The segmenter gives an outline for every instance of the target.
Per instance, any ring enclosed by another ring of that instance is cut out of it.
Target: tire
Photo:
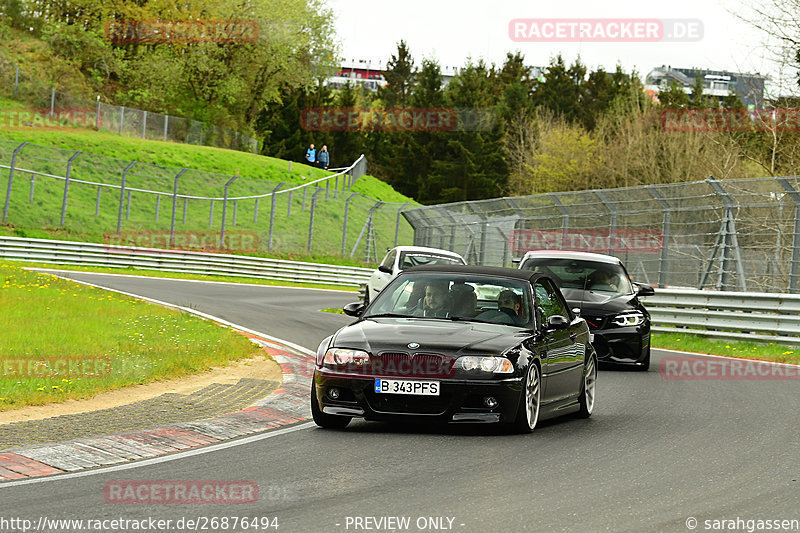
[[[583,379],[580,396],[578,398],[580,409],[577,415],[581,418],[589,418],[594,410],[596,398],[597,359],[594,353],[589,353],[584,366]]]
[[[651,355],[650,351],[650,347],[648,346],[646,355],[641,364],[641,365],[636,366],[639,371],[645,372],[649,370],[650,364]]]
[[[520,396],[520,403],[518,407],[516,419],[513,423],[513,429],[518,433],[530,433],[535,429],[539,416],[541,397],[541,373],[539,368],[532,360],[525,375],[522,393]]]
[[[315,385],[312,380],[311,389],[311,403],[312,417],[315,423],[320,427],[328,429],[344,429],[349,423],[352,417],[348,417],[323,413],[320,409],[317,397]]]

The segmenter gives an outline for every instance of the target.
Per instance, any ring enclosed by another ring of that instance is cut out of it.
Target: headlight
[[[500,373],[513,373],[514,370],[511,361],[504,357],[490,356],[463,356],[458,359],[457,364],[462,370],[469,371],[480,370],[485,372]]]
[[[618,326],[621,327],[637,326],[643,323],[645,319],[643,313],[637,311],[617,315],[613,320],[613,323]]]
[[[353,364],[361,367],[369,358],[369,354],[366,352],[361,350],[338,348],[330,348],[325,354],[323,361],[324,364],[335,365],[348,365]]]

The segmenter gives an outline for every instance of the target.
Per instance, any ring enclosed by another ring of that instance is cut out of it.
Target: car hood
[[[442,353],[461,355],[478,353],[485,354],[499,354],[516,345],[531,335],[531,331],[503,325],[468,322],[460,322],[438,319],[408,318],[368,318],[341,329],[333,339],[332,346],[359,349],[372,353],[387,351],[431,353]],[[419,347],[409,348],[408,343],[418,343]]]
[[[631,294],[614,296],[607,293],[587,290],[563,288],[562,293],[572,308],[580,308],[583,314],[589,313],[599,315],[614,314],[638,308],[636,296]]]

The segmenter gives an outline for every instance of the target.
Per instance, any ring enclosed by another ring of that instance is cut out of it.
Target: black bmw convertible
[[[466,422],[502,423],[521,433],[533,430],[539,420],[572,413],[589,418],[595,406],[597,357],[589,341],[589,329],[584,319],[574,315],[554,282],[542,273],[504,268],[442,265],[410,268],[399,275],[366,307],[359,302],[348,304],[343,311],[358,319],[321,342],[317,352],[311,395],[312,417],[319,427],[344,428],[354,416],[370,420],[393,420],[414,418],[447,423]]]

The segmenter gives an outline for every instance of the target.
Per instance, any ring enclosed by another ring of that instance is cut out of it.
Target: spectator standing
[[[305,156],[307,164],[314,166],[316,163],[316,151],[312,142],[310,146],[307,151]]]
[[[317,155],[317,161],[319,168],[326,169],[327,171],[330,162],[330,158],[329,153],[327,150],[327,146],[324,144]]]

